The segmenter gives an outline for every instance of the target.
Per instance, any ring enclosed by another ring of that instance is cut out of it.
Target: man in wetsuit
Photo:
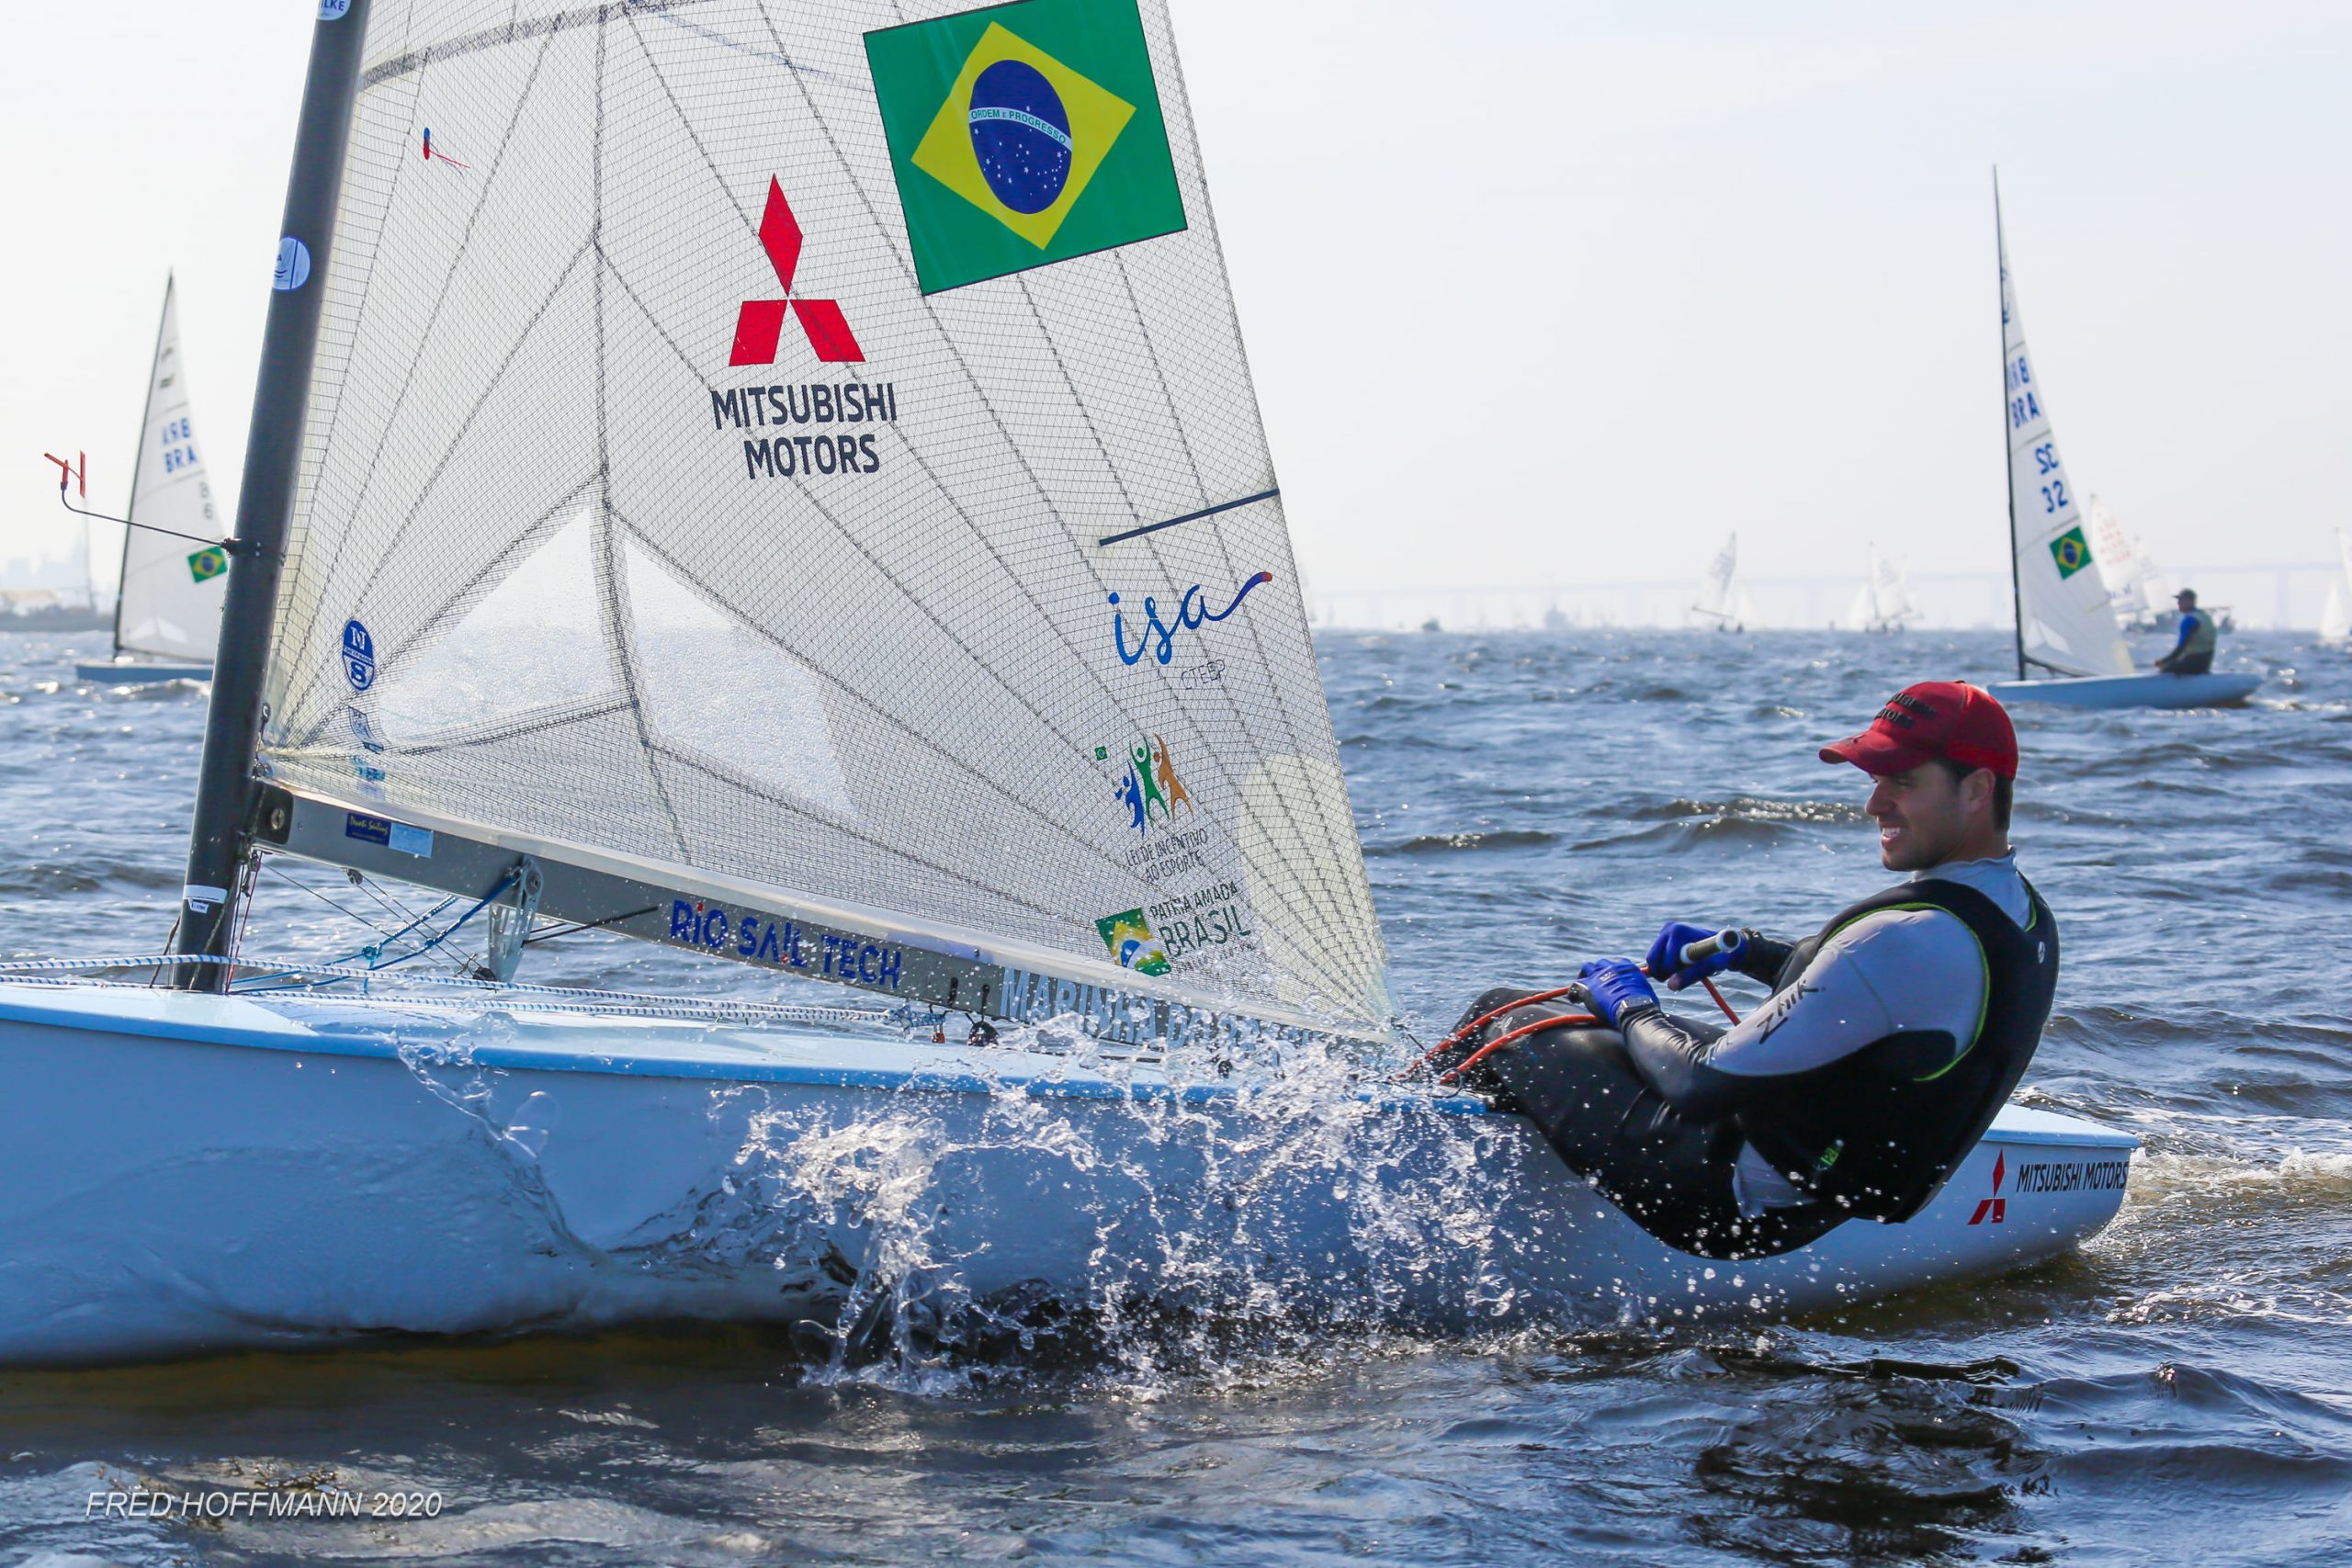
[[[2213,615],[2199,607],[2196,591],[2185,588],[2177,592],[2176,603],[2182,615],[2175,648],[2154,662],[2157,671],[2180,676],[2209,673],[2217,649],[2218,626]]]
[[[1466,1080],[1533,1120],[1568,1165],[1669,1246],[1715,1258],[1759,1258],[1796,1248],[1856,1215],[1896,1223],[1916,1215],[1982,1136],[2026,1068],[2048,1016],[2059,963],[2055,919],[2018,872],[2006,837],[2018,751],[2007,712],[1983,689],[1954,682],[1922,682],[1895,695],[1866,731],[1821,750],[1824,761],[1854,763],[1873,777],[1866,811],[1878,823],[1883,863],[1910,879],[1845,909],[1813,937],[1792,945],[1747,931],[1730,953],[1685,955],[1718,928],[1669,921],[1650,951],[1647,975],[1627,959],[1585,964],[1575,998],[1608,1027],[1550,1026],[1479,1061]],[[1774,987],[1772,998],[1728,1030],[1677,1019],[1661,1009],[1651,979],[1678,990],[1729,968]],[[1509,1004],[1521,993],[1502,989],[1475,1002],[1464,1022],[1504,1008],[1464,1048],[1566,1010]]]

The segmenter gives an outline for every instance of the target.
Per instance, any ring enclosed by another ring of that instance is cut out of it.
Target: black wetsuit
[[[1923,1208],[1989,1126],[2028,1066],[2051,1008],[2060,956],[2054,919],[2029,886],[2030,915],[2022,929],[1981,892],[1951,881],[1925,880],[1902,885],[1849,908],[1806,942],[1792,945],[1752,935],[1741,972],[1774,986],[1775,1007],[1804,1006],[1804,976],[1825,942],[1879,909],[1936,908],[1959,919],[1974,938],[1985,965],[1982,1021],[1967,1042],[1942,1031],[1898,1031],[1824,1066],[1779,1077],[1725,1073],[1705,1065],[1705,1049],[1724,1032],[1645,1009],[1625,1017],[1625,1030],[1566,1026],[1533,1034],[1485,1058],[1470,1077],[1535,1123],[1565,1161],[1661,1241],[1714,1259],[1762,1257],[1794,1249],[1854,1216],[1905,1221]],[[1797,1201],[1743,1211],[1734,1165],[1747,1145],[1770,1160]],[[1538,1019],[1580,1010],[1555,1002],[1507,1011],[1465,1048]],[[1532,992],[1492,990],[1472,1005],[1464,1022]]]

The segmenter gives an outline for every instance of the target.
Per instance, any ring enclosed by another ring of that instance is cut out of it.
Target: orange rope
[[[1521,1007],[1550,1001],[1566,995],[1572,987],[1565,987],[1537,993],[1512,1000],[1464,1024],[1430,1049],[1396,1076],[1399,1079],[1409,1077],[1442,1054],[1472,1036],[1496,1019]]]
[[[1408,1077],[1442,1054],[1471,1037],[1497,1019],[1520,1008],[1555,1000],[1568,994],[1575,987],[1566,986],[1513,999],[1461,1026],[1396,1076],[1400,1079]],[[1503,1045],[1553,1027],[1599,1025],[1604,1021],[1588,1012],[1557,1016],[1515,1029],[1485,1044],[1454,1066],[1436,1076],[1439,1083],[1453,1078]],[[1709,976],[1700,982],[1731,1023],[1737,1025],[1741,1020]]]
[[[1457,1076],[1503,1046],[1537,1032],[1558,1027],[1599,1025],[1603,1021],[1592,1014],[1576,1013],[1550,1017],[1510,1031],[1491,1041],[1453,1067],[1440,1075],[1435,1081],[1442,1083]]]

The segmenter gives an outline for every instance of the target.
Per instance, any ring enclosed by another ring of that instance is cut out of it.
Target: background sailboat
[[[225,594],[229,553],[204,541],[223,536],[192,414],[185,361],[179,339],[175,285],[168,277],[141,428],[128,516],[136,526],[126,527],[114,628],[115,659],[75,666],[79,679],[121,683],[209,679]]]
[[[1848,612],[1845,624],[1849,629],[1871,633],[1900,632],[1922,615],[1912,594],[1904,565],[1893,556],[1880,552],[1873,542],[1866,544],[1865,579]]]
[[[2018,678],[1988,688],[2006,701],[2038,701],[2086,706],[2200,706],[2241,701],[2260,684],[2256,676],[2218,673],[2186,677],[2142,672],[2120,634],[2106,580],[2098,570],[2078,497],[2053,435],[2046,394],[2029,353],[2000,224],[1996,183],[1996,209],[2003,346],[2004,416],[2007,468]]]
[[[171,990],[0,983],[0,1151],[40,1179],[0,1184],[0,1360],[683,1314],[835,1322],[1041,1293],[1117,1313],[1150,1297],[1456,1323],[1641,1301],[1746,1313],[1826,1307],[2051,1256],[2113,1216],[2132,1140],[2068,1118],[2011,1107],[1929,1211],[1904,1226],[1849,1225],[1804,1252],[1731,1270],[1671,1252],[1589,1193],[1516,1117],[1399,1088],[1385,957],[1161,0],[1047,0],[906,22],[895,5],[570,7],[553,0],[487,20],[469,0],[322,8],[262,371],[198,792]],[[451,985],[454,1000],[335,992],[463,938],[481,917],[484,968],[507,975],[534,920],[562,919],[888,1000],[892,1013]],[[258,855],[289,856],[448,895],[448,924],[390,933],[340,965],[240,958],[238,923]],[[2028,1149],[2103,1172],[2004,1225],[1968,1223]],[[105,1228],[50,1194],[113,1190],[126,1147],[158,1172]],[[922,1258],[890,1249],[889,1204],[922,1213]],[[463,176],[417,156],[426,124],[467,150]]]
[[[1756,623],[1756,604],[1738,573],[1737,536],[1734,531],[1712,560],[1690,611],[1702,625],[1719,630],[1738,631],[1748,629]]]
[[[2352,540],[2340,526],[2334,531],[2339,565],[2337,572],[2330,579],[2318,632],[2322,642],[2334,647],[2352,643]]]

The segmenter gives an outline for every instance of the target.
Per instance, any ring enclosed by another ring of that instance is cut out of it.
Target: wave
[[[1559,834],[1539,829],[1496,829],[1443,834],[1419,835],[1395,844],[1365,847],[1367,857],[1427,854],[1537,847],[1559,842]]]

